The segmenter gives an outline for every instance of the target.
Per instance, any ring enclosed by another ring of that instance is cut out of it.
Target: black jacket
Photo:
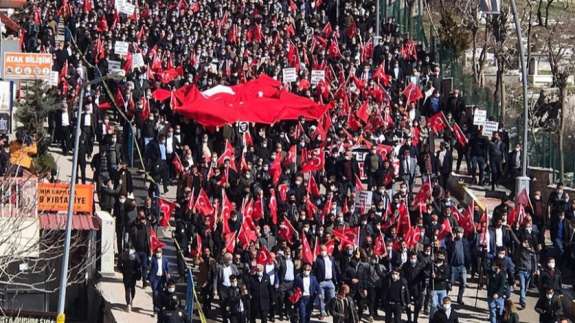
[[[556,294],[550,299],[547,299],[545,293],[538,299],[538,300],[535,306],[535,310],[540,316],[540,322],[556,322],[563,318],[564,314],[562,302],[561,297]]]
[[[144,252],[150,256],[149,238],[148,229],[146,225],[139,223],[134,225],[131,231],[130,237],[130,241],[132,242],[134,249],[138,252]]]
[[[325,280],[325,262],[323,257],[319,256],[319,258],[318,256],[314,265],[314,274],[320,283]],[[331,274],[333,285],[337,285],[338,280],[339,276],[339,272],[338,267],[334,258],[330,256],[328,257],[330,258],[332,265],[331,267],[332,271],[332,276]]]
[[[390,277],[385,287],[384,304],[398,304],[398,303],[402,306],[408,306],[410,298],[407,283],[405,279],[401,278],[397,281],[393,281]]]
[[[444,309],[442,308],[441,308],[437,311],[436,311],[430,321],[430,323],[459,323],[459,320],[458,315],[454,309],[452,309],[449,318],[448,318]]]
[[[270,283],[270,279],[268,275],[264,273],[260,281],[259,277],[256,275],[250,277],[249,286],[250,294],[252,298],[252,309],[258,313],[267,313],[270,309],[271,305],[272,287]]]
[[[499,297],[503,297],[507,293],[508,287],[506,274],[503,270],[499,272],[492,272],[489,277],[487,289],[487,294],[490,298],[494,296],[494,294],[498,294]]]

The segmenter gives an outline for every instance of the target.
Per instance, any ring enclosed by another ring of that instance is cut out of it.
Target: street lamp
[[[522,175],[516,178],[515,195],[525,189],[528,194],[529,192],[529,185],[530,179],[527,175],[527,161],[528,131],[528,101],[527,94],[528,96],[527,72],[525,58],[525,52],[522,40],[522,31],[517,12],[516,2],[515,0],[511,0],[511,5],[517,36],[522,77],[523,104],[524,114],[524,127],[523,138],[522,161]]]
[[[122,70],[116,70],[111,73],[103,77],[98,78],[89,82],[82,84],[81,88],[78,112],[77,113],[73,159],[72,171],[70,183],[68,202],[67,215],[64,251],[60,275],[59,297],[58,308],[58,314],[56,320],[57,323],[65,323],[65,312],[64,314],[66,293],[70,248],[71,233],[75,194],[75,187],[77,174],[79,145],[81,129],[81,119],[84,97],[85,87],[98,84],[109,79],[116,80],[120,80],[125,78],[125,72]]]

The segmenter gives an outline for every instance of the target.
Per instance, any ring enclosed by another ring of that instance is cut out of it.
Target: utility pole
[[[530,179],[527,175],[527,167],[528,155],[527,151],[528,141],[528,120],[529,116],[528,107],[528,87],[527,72],[525,58],[525,51],[522,39],[522,30],[518,16],[516,2],[515,0],[511,0],[511,7],[514,20],[517,37],[519,52],[520,57],[519,57],[521,69],[522,77],[523,104],[524,114],[524,129],[523,136],[522,159],[522,175],[516,178],[515,194],[520,193],[524,188],[528,194],[529,192],[529,185]]]

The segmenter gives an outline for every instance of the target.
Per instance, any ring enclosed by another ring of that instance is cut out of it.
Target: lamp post
[[[525,51],[522,40],[522,29],[518,18],[516,2],[515,0],[510,0],[517,36],[519,55],[522,77],[522,90],[523,94],[524,124],[523,139],[522,156],[522,175],[516,178],[515,194],[517,194],[524,189],[529,193],[529,185],[530,179],[527,175],[527,166],[528,158],[527,154],[528,138],[528,99],[527,97],[528,93],[527,72],[525,58]]]
[[[72,221],[75,198],[75,187],[77,174],[79,145],[81,130],[81,120],[85,89],[88,85],[95,85],[108,79],[121,79],[125,77],[125,73],[122,71],[99,78],[86,83],[82,84],[80,94],[79,104],[76,122],[74,147],[72,171],[70,182],[65,233],[64,252],[61,268],[60,275],[59,296],[56,323],[65,323],[65,307],[66,291],[68,280],[68,271],[72,225]]]

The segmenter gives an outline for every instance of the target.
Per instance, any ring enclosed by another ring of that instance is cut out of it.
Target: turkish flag
[[[223,234],[226,235],[232,231],[229,227],[229,223],[228,222],[230,217],[233,210],[233,205],[229,199],[228,198],[226,193],[224,189],[222,189],[222,207],[221,214],[223,225]]]
[[[203,248],[202,243],[202,239],[200,235],[198,234],[196,234],[196,247],[193,253],[193,256],[200,257],[202,256],[202,252]]]
[[[364,186],[359,176],[356,173],[355,178],[355,186],[356,192],[362,191],[364,190]]]
[[[297,160],[297,147],[296,145],[292,145],[288,151],[285,161],[285,163],[289,164],[290,165],[296,164]]]
[[[348,38],[352,38],[354,37],[358,34],[358,30],[357,25],[354,20],[352,22],[348,27],[346,30],[346,36],[347,34]]]
[[[314,155],[309,158],[303,163],[302,164],[302,172],[318,171],[323,169],[325,164],[325,154],[323,148],[319,148]]]
[[[533,207],[532,205],[529,197],[525,188],[518,194],[517,195],[515,200],[515,204],[518,205],[529,206],[533,211]]]
[[[275,194],[275,190],[272,189],[270,194],[270,198],[268,203],[268,207],[272,221],[272,222],[275,226],[278,222],[277,214],[278,208],[277,202]]]
[[[264,265],[273,264],[273,260],[272,259],[271,254],[268,249],[265,246],[261,246],[263,247],[259,249],[257,253],[256,260],[257,264]]]
[[[398,209],[399,216],[397,220],[397,232],[398,236],[401,236],[407,233],[411,227],[411,220],[406,206],[404,202],[401,202]]]
[[[255,229],[255,225],[253,217],[253,200],[249,199],[242,207],[242,213],[244,221],[248,224],[251,229]]]
[[[390,83],[390,76],[386,74],[384,68],[383,64],[380,64],[374,71],[372,77],[375,81],[387,87]]]
[[[452,229],[450,221],[446,218],[443,222],[441,226],[440,230],[437,237],[439,239],[437,240],[442,240],[448,236],[450,234],[452,234]]]
[[[253,204],[253,210],[252,217],[254,221],[258,221],[262,219],[264,217],[264,213],[263,196],[261,196],[257,198]]]
[[[278,188],[279,194],[280,199],[282,202],[287,200],[287,193],[289,189],[289,185],[287,184],[281,184],[277,186],[279,187]]]
[[[444,116],[443,112],[438,112],[432,116],[427,119],[427,123],[429,128],[431,129],[437,134],[441,132],[448,127],[448,126],[445,120],[445,116]]]
[[[333,206],[333,202],[332,197],[329,197],[325,203],[322,210],[322,224],[324,220],[326,216],[327,216],[331,213]]]
[[[257,240],[257,236],[255,231],[250,228],[246,221],[244,221],[244,222],[240,228],[238,235],[238,239],[240,243],[241,246],[245,249],[248,247],[250,242],[255,241]]]
[[[367,101],[364,101],[363,103],[358,109],[356,113],[356,116],[365,123],[368,123],[370,113],[369,112],[369,105]]]
[[[202,188],[199,193],[197,198],[195,202],[194,208],[201,214],[205,216],[213,214],[215,210],[214,209],[212,205],[206,192]]]
[[[308,241],[307,236],[302,232],[301,236],[302,244],[302,252],[301,257],[304,264],[306,263],[311,265],[312,263],[313,265],[313,253]]]
[[[171,215],[176,208],[176,204],[172,202],[162,198],[159,198],[159,209],[161,214],[163,215],[160,221],[160,226],[165,227],[169,226],[169,221],[171,217]]]
[[[468,236],[472,234],[475,230],[475,225],[473,220],[474,216],[474,202],[472,201],[468,206],[468,207],[464,209],[460,219],[462,221],[458,221],[459,226],[461,226],[464,230],[465,235]]]
[[[83,9],[84,13],[88,13],[92,11],[94,6],[92,0],[84,0],[83,3]]]
[[[359,227],[355,228],[347,227],[343,227],[345,228],[337,228],[332,230],[332,234],[336,239],[340,240],[340,247],[343,248],[344,246],[344,241],[346,245],[347,244],[357,245],[357,241],[359,238]]]
[[[421,187],[419,191],[416,195],[412,202],[412,206],[416,206],[420,203],[427,203],[427,201],[431,196],[432,190],[430,181],[426,181]]]
[[[408,86],[406,87],[402,93],[406,98],[408,104],[412,102],[416,102],[424,97],[423,93],[417,84],[413,83],[410,82]]]
[[[223,165],[226,159],[229,159],[230,163],[230,168],[231,168],[235,171],[236,171],[235,162],[235,150],[233,146],[226,140],[225,150],[224,151],[218,159],[217,161],[217,165],[219,166]]]
[[[421,240],[421,229],[418,227],[410,227],[405,239],[408,248],[414,248],[417,243]]]
[[[311,196],[315,197],[319,197],[320,195],[319,187],[318,186],[313,175],[308,179],[307,191]]]
[[[382,256],[386,254],[386,247],[384,239],[382,234],[379,234],[376,238],[374,242],[374,244],[373,251],[376,256]]]
[[[177,175],[183,173],[184,169],[184,167],[178,154],[176,153],[172,154],[174,155],[172,159],[172,164]]]
[[[453,135],[454,133],[455,138],[460,145],[464,147],[467,145],[468,141],[467,137],[465,135],[460,127],[457,123],[454,123],[452,127]]]
[[[313,219],[316,213],[317,215],[318,210],[317,206],[308,198],[306,202],[306,210],[308,218]]]
[[[269,167],[269,172],[272,179],[272,183],[275,185],[278,183],[282,173],[281,160],[281,155],[280,153],[276,153],[275,158]]]
[[[285,217],[282,222],[278,231],[278,237],[279,237],[291,244],[292,243],[295,236],[296,232],[289,220]]]
[[[330,22],[326,22],[328,23],[323,27],[322,32],[323,33],[325,37],[329,37],[333,31],[332,27]]]
[[[151,253],[155,253],[156,250],[165,246],[165,243],[162,242],[158,239],[156,231],[153,228],[149,227],[148,230],[149,230],[150,244]]]
[[[225,235],[225,248],[226,252],[233,253],[234,253],[236,245],[236,237],[235,232],[230,232]]]
[[[132,71],[133,65],[133,57],[131,52],[128,52],[125,58],[122,68],[126,73],[130,73]]]

